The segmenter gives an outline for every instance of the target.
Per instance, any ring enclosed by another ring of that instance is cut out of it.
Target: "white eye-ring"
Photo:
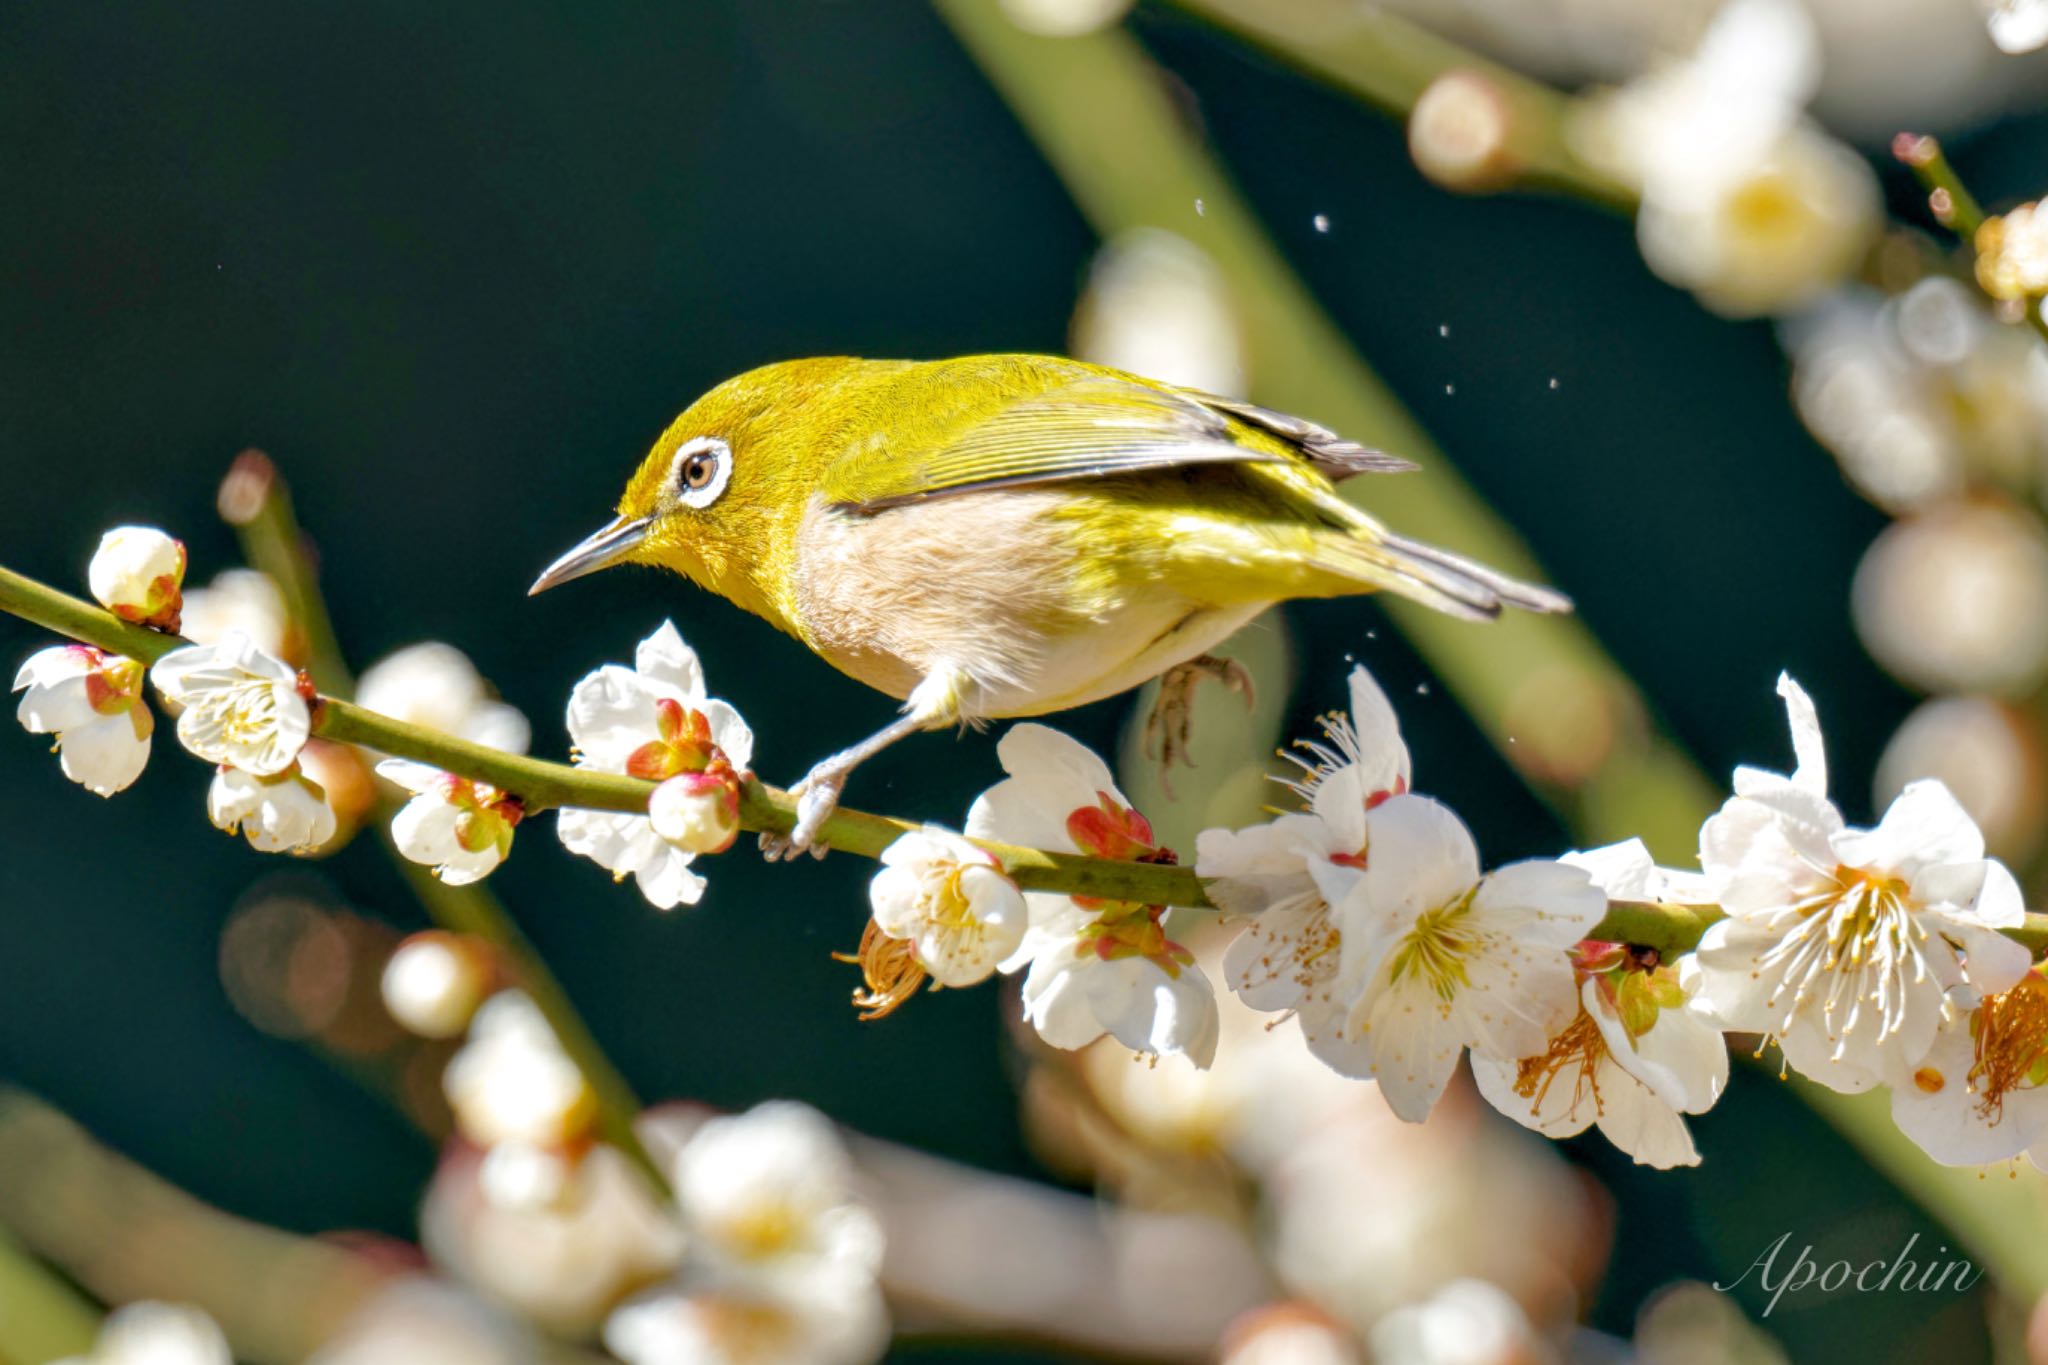
[[[695,509],[707,508],[722,495],[732,475],[732,453],[728,442],[716,437],[694,437],[678,447],[672,463],[670,482],[676,497],[682,505]]]

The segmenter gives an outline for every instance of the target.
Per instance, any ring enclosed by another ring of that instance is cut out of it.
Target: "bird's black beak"
[[[620,517],[580,542],[546,568],[529,589],[530,596],[621,562],[645,539],[652,522],[650,517],[630,518]]]

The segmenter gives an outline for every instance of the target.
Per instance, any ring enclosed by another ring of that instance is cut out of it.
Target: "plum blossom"
[[[1339,1069],[1352,1064],[1343,1037],[1361,978],[1339,979],[1342,935],[1330,905],[1352,888],[1352,874],[1365,862],[1368,812],[1409,788],[1412,764],[1390,702],[1365,668],[1357,667],[1349,678],[1351,709],[1322,719],[1327,742],[1299,741],[1309,760],[1287,756],[1305,770],[1295,786],[1308,808],[1241,831],[1209,830],[1198,835],[1196,868],[1211,899],[1229,915],[1250,917],[1224,959],[1225,983],[1255,1010],[1296,1013],[1311,1051]]]
[[[682,1281],[642,1293],[618,1307],[606,1321],[602,1338],[607,1349],[629,1365],[867,1365],[882,1358],[888,1344],[888,1313],[873,1277],[851,1269],[832,1267],[799,1276],[758,1277],[711,1273],[686,1275]]]
[[[181,590],[187,555],[183,544],[155,527],[120,526],[105,533],[88,567],[88,583],[94,598],[120,619],[174,632],[180,628]]]
[[[1938,1163],[1963,1166],[2003,1161],[2029,1151],[2037,1164],[2048,1168],[2048,968],[2035,964],[2009,989],[1963,1008],[1971,994],[1966,988],[1952,993],[1931,1049],[1915,1063],[1893,1057],[1884,1077],[1891,1087],[1891,1112],[1896,1125]]]
[[[378,763],[377,774],[415,794],[392,818],[392,835],[401,853],[409,860],[431,866],[436,876],[449,885],[464,885],[480,880],[496,868],[510,852],[515,829],[524,812],[517,798],[483,782],[451,774],[415,762],[393,759]]]
[[[1450,809],[1429,798],[1400,794],[1367,813],[1364,866],[1335,866],[1320,879],[1337,931],[1335,993],[1349,1003],[1340,1027],[1318,1054],[1342,1074],[1375,1077],[1389,1106],[1404,1120],[1421,1121],[1440,1096],[1464,1047],[1497,1059],[1513,1060],[1540,1052],[1573,1012],[1577,992],[1567,949],[1602,919],[1607,901],[1583,869],[1540,858],[1507,865],[1483,876],[1472,834]]]
[[[573,691],[566,716],[579,767],[660,782],[683,772],[708,770],[721,755],[735,773],[747,769],[754,738],[735,708],[708,696],[699,659],[668,621],[637,648],[634,668],[606,664],[581,680]],[[706,881],[690,867],[696,855],[660,837],[648,816],[565,808],[556,819],[559,837],[570,851],[592,859],[621,879],[631,874],[648,902],[663,910],[698,901]]]
[[[163,695],[183,708],[176,725],[180,744],[200,758],[263,777],[281,773],[295,761],[311,732],[311,712],[296,672],[279,659],[257,648],[246,636],[232,632],[216,644],[188,646],[163,655],[150,669],[150,676]]]
[[[525,753],[532,738],[527,718],[516,708],[494,698],[474,664],[460,649],[442,642],[428,641],[400,648],[366,669],[357,684],[355,701],[364,708],[396,719],[513,753]]]
[[[229,1345],[220,1329],[206,1313],[195,1306],[141,1300],[121,1306],[107,1316],[89,1355],[58,1360],[52,1365],[232,1365]]]
[[[965,987],[986,979],[1017,950],[1023,939],[1029,914],[1024,895],[991,854],[958,835],[931,828],[902,835],[881,853],[881,868],[869,884],[874,926],[881,936],[911,948],[917,967],[945,987]]]
[[[1026,893],[1030,922],[1018,949],[999,969],[1007,974],[1028,968],[1022,993],[1026,1018],[1049,1045],[1065,1049],[1081,1048],[1107,1032],[1135,1051],[1157,1055],[1181,1052],[1202,1067],[1213,1057],[1220,1027],[1213,989],[1187,949],[1168,938],[1162,924],[1163,907],[1045,893]],[[1102,760],[1075,740],[1043,725],[1014,725],[998,744],[998,757],[1008,778],[976,798],[965,824],[969,836],[1051,850],[1136,861],[1168,861],[1172,854],[1156,847],[1149,822],[1129,806]]]
[[[208,790],[207,807],[212,824],[226,833],[242,833],[252,847],[263,852],[301,852],[319,849],[335,836],[338,822],[322,788],[294,765],[275,775],[260,776],[232,767],[219,768]]]
[[[1718,1098],[1729,1076],[1727,1050],[1719,1029],[1697,999],[1698,969],[1690,955],[1669,966],[1625,944],[1585,940],[1570,951],[1580,981],[1578,1009],[1540,1052],[1515,1060],[1476,1056],[1471,1063],[1479,1091],[1498,1111],[1553,1138],[1574,1135],[1593,1125],[1638,1162],[1660,1168],[1697,1164],[1700,1158],[1680,1114],[1705,1112]],[[1698,890],[1698,878],[1658,870],[1640,840],[1566,856],[1560,861],[1585,869],[1610,899],[1638,901],[1682,900]]]
[[[724,852],[735,842],[741,829],[739,779],[728,762],[718,756],[706,770],[681,772],[661,783],[650,798],[648,815],[655,833],[674,847],[691,854],[714,854]]]
[[[421,1037],[437,1039],[453,1038],[464,1032],[484,998],[491,981],[491,963],[478,942],[446,931],[431,930],[411,935],[394,950],[381,977],[380,991],[388,1013],[410,1032]]]
[[[491,997],[475,1014],[468,1040],[448,1063],[442,1084],[463,1135],[481,1147],[513,1142],[550,1149],[582,1137],[595,1117],[596,1100],[584,1076],[564,1050],[538,1007],[522,991],[506,990]]]
[[[267,574],[248,568],[231,568],[220,573],[207,585],[184,592],[181,633],[196,643],[213,644],[238,631],[256,643],[258,648],[283,658],[299,658],[298,640],[283,593]]]
[[[1867,163],[1804,117],[1803,108],[1819,85],[1820,57],[1813,21],[1796,0],[1730,0],[1718,14],[1694,53],[1587,103],[1570,131],[1575,147],[1589,160],[1641,191],[1637,238],[1647,264],[1666,281],[1691,290],[1712,310],[1735,317],[1789,311],[1817,298],[1852,272],[1881,225],[1878,185]]]
[[[18,720],[32,734],[54,734],[63,775],[101,796],[110,796],[132,784],[147,764],[155,720],[141,692],[145,670],[141,663],[77,643],[46,648],[27,658],[16,675],[12,690],[24,692],[17,710]]]
[[[1790,1066],[1840,1092],[1867,1090],[1893,1066],[1914,1067],[1929,1053],[1941,1021],[1946,991],[1965,984],[1978,994],[1996,994],[2014,987],[2031,962],[2027,950],[1998,931],[2024,923],[2024,909],[2018,884],[2002,864],[1986,857],[1981,832],[1944,785],[1931,779],[1908,783],[1873,830],[1849,827],[1828,796],[1824,748],[1814,703],[1787,674],[1777,686],[1786,703],[1797,764],[1790,776],[1741,767],[1734,775],[1734,794],[1702,828],[1700,862],[1727,917],[1706,930],[1697,952],[1705,998],[1727,1028],[1775,1036]]]
[[[795,1101],[773,1099],[737,1115],[716,1116],[702,1123],[675,1154],[671,1173],[677,1204],[700,1255],[732,1272],[802,1272],[833,1264],[871,1275],[880,1263],[883,1241],[880,1223],[856,1195],[854,1165],[833,1123],[817,1110]]]

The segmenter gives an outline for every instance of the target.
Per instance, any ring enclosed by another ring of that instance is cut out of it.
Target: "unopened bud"
[[[1501,189],[1516,179],[1524,165],[1514,145],[1516,117],[1510,98],[1491,77],[1474,70],[1452,70],[1438,77],[1421,93],[1410,115],[1407,128],[1409,151],[1419,169],[1431,180],[1448,189],[1473,193]]]
[[[490,965],[478,946],[457,935],[441,931],[428,931],[411,936],[401,943],[388,961],[380,985],[387,1010],[398,1023],[417,1036],[436,1039],[455,1037],[466,1029],[490,987]]]
[[[672,845],[692,854],[716,854],[732,846],[740,831],[738,779],[729,766],[718,764],[704,771],[681,773],[660,783],[650,799],[649,814],[655,833]]]
[[[186,551],[181,542],[153,527],[123,526],[106,532],[90,563],[87,579],[94,598],[121,619],[170,631],[178,630],[182,605],[182,580],[186,565]]]

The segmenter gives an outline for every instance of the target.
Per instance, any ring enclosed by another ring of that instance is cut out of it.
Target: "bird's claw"
[[[807,850],[816,859],[824,859],[830,848],[816,836],[836,809],[847,773],[821,764],[790,790],[797,799],[796,822],[787,834],[761,833],[759,840],[760,849],[768,861],[791,861]]]
[[[1160,676],[1160,690],[1145,723],[1144,750],[1148,758],[1156,758],[1160,763],[1162,786],[1170,799],[1173,794],[1167,776],[1175,765],[1195,766],[1188,754],[1192,728],[1194,695],[1203,678],[1214,678],[1245,701],[1248,710],[1254,703],[1254,683],[1251,675],[1238,660],[1203,655],[1174,666]]]

